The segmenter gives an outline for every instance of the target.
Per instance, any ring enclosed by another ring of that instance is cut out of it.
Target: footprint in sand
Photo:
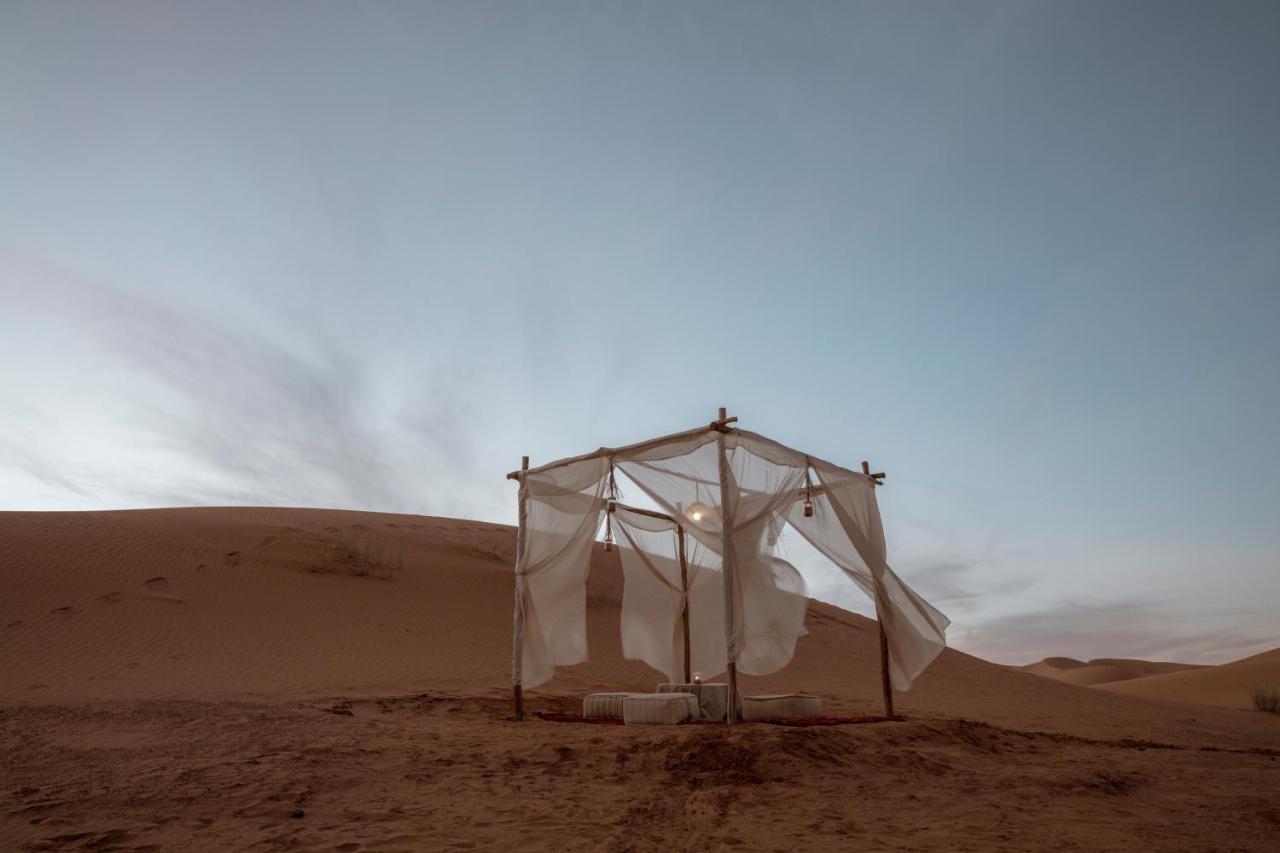
[[[97,598],[97,601],[104,603],[117,603],[123,600],[123,593],[117,591],[113,591]]]
[[[185,603],[185,599],[169,592],[170,583],[166,577],[159,576],[148,579],[144,584],[148,591],[143,594],[146,599],[175,603]]]
[[[64,606],[62,607],[55,608],[50,611],[51,614],[64,615],[68,616],[74,614],[74,607],[70,606]]]
[[[195,566],[195,572],[203,572],[207,568],[207,564],[202,563]]]
[[[223,556],[223,560],[225,565],[232,567],[238,566],[240,562],[240,551],[232,551],[230,552],[226,552]]]
[[[18,627],[24,624],[23,620],[14,620],[4,625],[8,629],[13,629]]]

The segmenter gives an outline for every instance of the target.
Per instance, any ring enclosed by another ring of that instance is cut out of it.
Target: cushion
[[[699,718],[710,720],[724,720],[726,716],[728,689],[728,684],[713,682],[703,682],[695,684],[669,683],[658,684],[656,693],[688,693],[697,697],[699,704]],[[739,696],[739,710],[741,707],[741,697]]]
[[[747,721],[755,720],[818,717],[822,715],[822,703],[819,697],[806,694],[793,693],[742,697],[742,720]]]
[[[694,695],[686,693],[669,693],[665,694],[635,694],[627,696],[623,701],[623,719],[626,724],[677,724],[685,722],[698,716],[698,699]]]
[[[627,697],[638,694],[622,692],[615,693],[597,693],[586,696],[583,701],[583,717],[591,719],[623,719],[623,700]]]

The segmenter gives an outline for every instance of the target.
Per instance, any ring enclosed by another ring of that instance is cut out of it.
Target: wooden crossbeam
[[[709,424],[710,429],[719,432],[730,432],[729,424],[736,423],[739,419],[735,416],[731,417],[727,416],[727,409],[721,406],[718,410],[718,418]]]

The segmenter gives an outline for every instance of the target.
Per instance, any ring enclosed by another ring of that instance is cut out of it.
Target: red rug
[[[827,717],[763,719],[751,722],[796,727],[825,726],[873,723],[905,719],[901,717],[869,716],[841,717]],[[533,714],[540,719],[552,722],[597,724],[602,725],[624,725],[623,721],[618,719],[586,718],[578,714],[541,711],[537,711]],[[723,721],[711,720],[692,720],[684,725],[724,725]]]

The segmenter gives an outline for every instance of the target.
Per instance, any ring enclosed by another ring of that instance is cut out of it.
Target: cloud
[[[1280,621],[1280,609],[1270,608],[1230,613],[1203,611],[1189,615],[1166,601],[1078,601],[987,619],[952,634],[952,644],[978,656],[1007,663],[1026,664],[1054,655],[1087,659],[1101,657],[1127,657],[1200,663],[1218,663],[1234,660],[1280,645],[1280,634],[1274,628]]]
[[[939,608],[946,610],[948,606],[961,610],[970,610],[983,601],[1014,596],[1034,586],[1037,579],[1028,575],[1009,577],[984,577],[990,567],[976,560],[948,562],[929,562],[907,561],[900,574],[913,589]]]
[[[250,330],[262,323],[214,316],[28,262],[7,270],[25,281],[26,305],[77,327],[90,354],[95,386],[112,388],[103,401],[105,422],[115,435],[94,437],[112,446],[111,452],[75,456],[64,449],[88,438],[80,412],[61,408],[74,395],[57,388],[27,423],[0,422],[4,456],[36,481],[119,505],[230,504],[318,505],[394,511],[459,511],[467,502],[460,494],[475,455],[465,428],[467,404],[443,377],[422,376],[423,391],[380,398],[376,372],[356,354],[316,333],[281,323],[278,337]],[[52,422],[62,434],[64,448],[30,441],[35,424]]]

